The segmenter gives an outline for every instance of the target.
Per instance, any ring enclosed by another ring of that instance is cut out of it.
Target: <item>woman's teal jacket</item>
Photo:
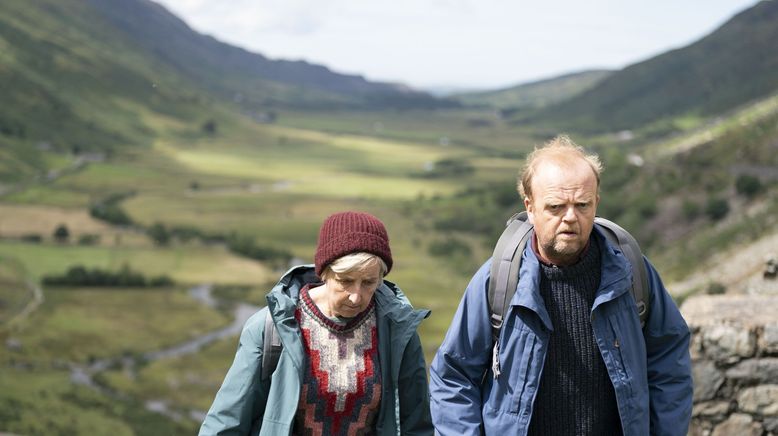
[[[294,267],[284,275],[267,297],[268,306],[254,314],[245,324],[234,361],[200,429],[200,435],[287,435],[291,432],[300,394],[301,382],[306,362],[298,324],[294,315],[297,306],[299,292],[305,284],[318,281],[312,265]],[[379,414],[376,420],[377,435],[432,435],[426,368],[422,347],[416,330],[421,321],[429,315],[429,310],[414,310],[400,289],[390,282],[386,281],[375,292],[378,328],[379,358],[383,383]],[[261,381],[264,322],[268,313],[272,316],[283,344],[283,349],[276,369],[269,381]]]

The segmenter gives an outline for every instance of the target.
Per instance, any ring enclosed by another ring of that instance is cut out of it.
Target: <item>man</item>
[[[490,262],[483,265],[471,280],[445,338],[432,363],[430,381],[433,421],[439,434],[450,435],[686,435],[692,410],[692,386],[688,328],[652,265],[645,259],[649,280],[649,314],[643,330],[631,292],[631,266],[618,248],[611,245],[593,225],[599,199],[600,162],[596,156],[588,155],[565,136],[558,137],[529,155],[518,187],[535,234],[525,250],[518,285],[495,346],[492,335],[487,298]]]

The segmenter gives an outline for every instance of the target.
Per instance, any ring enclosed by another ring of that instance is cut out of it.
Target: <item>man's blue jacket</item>
[[[493,345],[487,298],[490,262],[486,262],[473,277],[467,288],[445,338],[432,363],[430,373],[431,411],[436,429],[441,435],[523,435],[527,433],[540,380],[550,335],[554,329],[539,290],[539,261],[528,243],[520,270],[520,279],[498,339],[498,356],[501,373],[495,380],[492,371]],[[650,286],[649,315],[642,330],[634,299],[629,291],[632,277],[631,267],[623,254],[595,229],[592,233],[603,246],[601,283],[591,310],[592,329],[614,388],[624,435],[686,435],[692,411],[692,381],[689,348],[690,332],[652,265],[645,259]]]

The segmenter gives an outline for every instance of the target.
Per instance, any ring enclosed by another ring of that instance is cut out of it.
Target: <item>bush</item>
[[[752,176],[743,174],[738,176],[735,182],[735,187],[738,194],[751,198],[762,192],[764,187],[759,178]]]
[[[43,238],[40,234],[25,234],[21,236],[21,240],[25,242],[34,243],[41,243]]]
[[[146,233],[154,242],[157,245],[163,246],[168,244],[171,236],[166,227],[161,223],[157,222],[147,229]]]
[[[61,224],[56,227],[53,233],[54,239],[59,243],[66,243],[70,237],[70,233],[66,225]]]
[[[132,220],[120,206],[120,202],[136,194],[131,191],[129,192],[114,194],[105,199],[90,206],[90,215],[95,218],[115,225],[128,226],[133,224]]]
[[[96,234],[83,234],[79,236],[78,243],[80,245],[94,245],[100,242],[100,235]]]
[[[730,210],[729,205],[726,199],[718,198],[710,198],[707,202],[705,210],[706,215],[712,220],[717,221],[723,218],[728,214]]]
[[[226,243],[229,249],[236,254],[256,260],[268,262],[278,266],[287,266],[293,257],[291,253],[285,250],[279,249],[273,247],[261,246],[257,245],[253,238],[245,236],[234,234],[227,237]]]
[[[169,277],[164,275],[155,277],[149,280],[141,273],[133,270],[126,263],[119,271],[115,272],[108,271],[98,268],[88,269],[81,265],[76,265],[69,268],[65,274],[61,275],[47,275],[43,277],[42,281],[44,285],[61,286],[106,287],[167,287],[172,286],[176,283]]]
[[[218,129],[218,125],[216,121],[212,119],[208,120],[202,124],[201,129],[204,133],[211,135],[212,135],[216,134]]]
[[[726,291],[726,287],[722,284],[718,282],[710,282],[707,289],[707,294],[713,295],[717,295],[724,294]]]

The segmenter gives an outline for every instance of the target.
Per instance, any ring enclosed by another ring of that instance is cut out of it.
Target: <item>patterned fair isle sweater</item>
[[[375,434],[374,423],[381,398],[381,377],[379,365],[375,304],[373,299],[365,311],[343,323],[338,322],[325,316],[311,299],[308,291],[311,286],[307,286],[300,292],[300,303],[296,312],[296,317],[299,323],[307,360],[293,434],[298,435],[366,435]]]

